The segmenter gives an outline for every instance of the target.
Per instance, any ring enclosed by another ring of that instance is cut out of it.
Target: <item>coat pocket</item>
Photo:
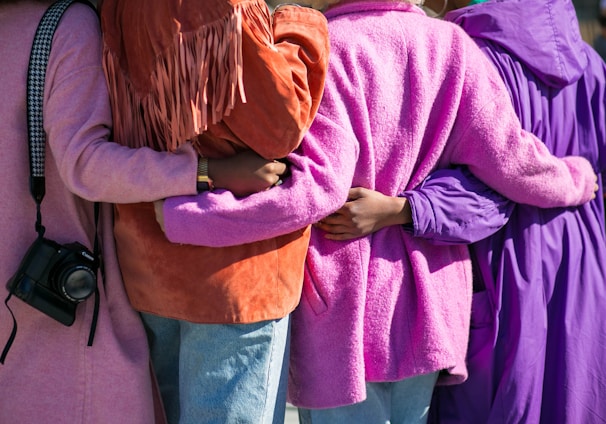
[[[310,266],[308,261],[306,261],[305,266],[305,275],[303,285],[303,291],[304,299],[301,300],[306,300],[316,315],[319,315],[325,312],[328,308],[327,304],[318,289],[315,283],[316,278],[311,266]]]

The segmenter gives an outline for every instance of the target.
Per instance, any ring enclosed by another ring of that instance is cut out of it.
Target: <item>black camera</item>
[[[76,306],[95,292],[97,283],[96,272],[99,263],[92,253],[84,246],[77,242],[61,245],[56,242],[39,236],[28,250],[17,271],[7,284],[7,289],[11,293],[45,314],[67,326],[72,325],[75,319]]]

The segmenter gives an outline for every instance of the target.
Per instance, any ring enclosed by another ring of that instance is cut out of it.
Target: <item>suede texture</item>
[[[305,255],[308,247],[310,227],[275,238],[237,246],[217,248],[169,243],[156,220],[152,203],[116,205],[117,218],[114,229],[126,291],[133,307],[138,310],[166,317],[201,323],[248,323],[280,318],[289,314],[298,304],[302,287]]]
[[[120,143],[133,147],[145,146],[159,151],[177,151],[184,142],[192,142],[198,153],[208,157],[225,157],[250,148],[267,159],[283,158],[299,146],[315,115],[323,93],[329,49],[326,19],[319,11],[288,5],[272,15],[263,0],[188,0],[159,7],[148,0],[105,0],[101,7],[101,20],[104,33],[104,62],[114,114],[114,134]],[[248,323],[285,317],[296,307],[301,292],[304,263],[309,240],[309,229],[304,228],[288,234],[249,244],[218,248],[170,244],[156,221],[152,203],[116,205],[115,236],[126,289],[134,309],[167,317],[201,323]],[[245,239],[248,221],[242,221],[242,234]]]

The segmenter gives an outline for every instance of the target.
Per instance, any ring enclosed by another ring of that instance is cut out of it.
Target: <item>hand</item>
[[[209,177],[213,180],[214,188],[222,188],[231,191],[235,196],[242,197],[261,191],[268,189],[282,182],[281,177],[287,172],[287,164],[277,161],[265,159],[251,151],[244,151],[228,158],[216,159],[209,158],[208,163],[208,167]]]
[[[160,226],[163,232],[165,232],[164,222],[163,209],[164,200],[159,200],[154,202],[154,207],[155,211],[156,219]]]
[[[399,225],[412,222],[410,206],[406,198],[386,196],[379,192],[359,187],[350,189],[347,202],[337,211],[314,225],[327,233],[325,237],[332,240],[348,240],[365,236],[391,225]]]
[[[336,3],[341,0],[298,0],[294,2],[283,1],[275,0],[268,0],[265,2],[275,10],[279,10],[281,7],[290,6],[300,6],[309,7],[317,10],[322,11],[332,4]]]

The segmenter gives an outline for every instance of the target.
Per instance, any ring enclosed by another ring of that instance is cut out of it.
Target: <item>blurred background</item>
[[[574,6],[579,20],[581,33],[583,40],[596,49],[606,62],[606,0],[571,0]],[[281,3],[287,2],[290,0],[265,0],[271,9]],[[427,9],[427,13],[432,17],[433,13]],[[305,0],[308,2],[311,0]]]
[[[581,31],[584,40],[592,45],[594,39],[600,32],[600,27],[598,19],[600,12],[600,0],[573,0],[577,14],[580,23]],[[602,1],[602,2],[606,9],[606,2]]]
[[[595,47],[601,44],[606,46],[606,27],[601,27],[599,17],[602,15],[606,17],[606,0],[572,0],[580,23],[581,34],[584,40],[589,44]],[[290,2],[287,0],[267,0],[266,2],[271,8],[276,5],[281,3]],[[96,0],[90,0],[95,5],[100,2]],[[606,60],[605,54],[601,56]]]

